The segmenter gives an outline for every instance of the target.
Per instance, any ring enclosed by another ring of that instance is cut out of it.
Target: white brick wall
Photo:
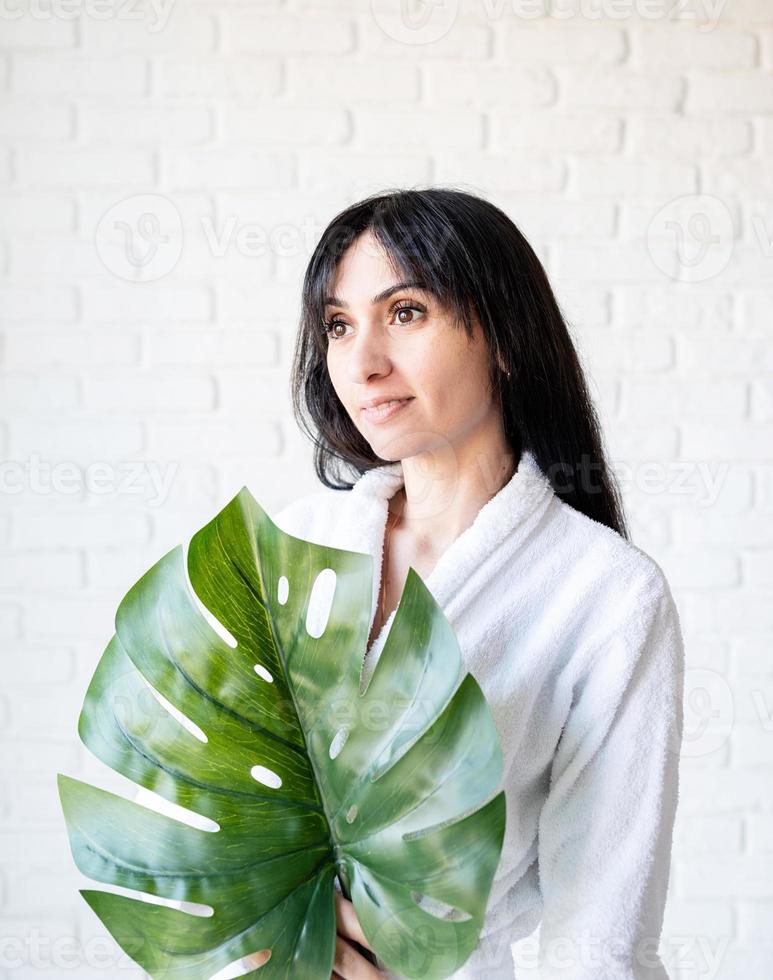
[[[269,511],[315,487],[308,449],[290,420],[288,376],[302,271],[316,236],[339,207],[379,187],[451,183],[484,193],[511,213],[545,263],[591,376],[612,456],[623,484],[636,542],[661,562],[674,588],[686,635],[688,667],[681,801],[662,951],[673,980],[750,980],[773,972],[773,602],[773,206],[773,7],[768,0],[682,3],[461,0],[446,32],[422,45],[396,40],[392,0],[269,0],[248,4],[194,0],[151,4],[19,3],[0,8],[0,452],[6,461],[0,518],[0,632],[4,681],[0,698],[0,915],[5,943],[0,978],[136,976],[76,891],[94,885],[73,869],[56,791],[57,770],[128,793],[129,783],[96,763],[75,736],[79,707],[124,592],[156,559],[212,517],[245,483]],[[130,244],[98,239],[105,213],[132,226],[131,200],[155,194],[179,215],[179,255],[160,254],[152,281],[145,281],[148,239],[135,234]],[[700,254],[703,206],[696,195],[707,195],[728,217],[727,229]],[[655,216],[680,201],[677,226]]]

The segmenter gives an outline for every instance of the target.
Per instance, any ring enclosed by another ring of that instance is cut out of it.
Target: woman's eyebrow
[[[404,289],[413,288],[427,289],[422,281],[414,280],[398,282],[377,294],[371,300],[371,304],[376,305],[388,299],[394,293]],[[350,305],[338,297],[334,296],[329,296],[324,298],[324,306],[336,306],[347,309]]]

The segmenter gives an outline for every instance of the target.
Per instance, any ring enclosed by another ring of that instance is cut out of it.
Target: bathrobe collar
[[[438,603],[449,612],[469,600],[471,582],[486,563],[497,562],[497,551],[505,540],[510,546],[501,553],[510,555],[515,537],[526,533],[554,496],[550,483],[530,450],[523,449],[517,470],[506,485],[481,507],[472,524],[461,533],[441,556],[431,573],[424,581]],[[351,515],[347,521],[349,550],[371,553],[374,562],[371,626],[374,618],[380,589],[384,536],[388,514],[388,502],[404,484],[402,462],[398,461],[367,470],[354,484],[346,502]],[[370,649],[376,648],[387,633],[394,614],[394,610]],[[489,577],[481,576],[481,584]]]

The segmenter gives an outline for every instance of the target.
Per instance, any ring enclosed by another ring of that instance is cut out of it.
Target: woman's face
[[[324,316],[328,324],[327,365],[333,387],[352,420],[379,458],[392,461],[429,451],[458,450],[477,441],[493,424],[501,425],[500,409],[490,390],[487,344],[479,323],[474,319],[474,340],[471,344],[462,326],[455,326],[451,312],[441,306],[435,296],[416,286],[395,287],[402,281],[371,234],[363,233],[340,259]],[[363,410],[364,401],[383,397],[412,399],[403,407],[384,421],[376,421]]]

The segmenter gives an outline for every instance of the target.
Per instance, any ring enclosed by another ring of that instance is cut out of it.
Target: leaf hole
[[[201,742],[205,744],[208,743],[208,738],[202,729],[175,706],[150,684],[141,673],[140,676],[158,703],[184,728]]]
[[[258,675],[269,683],[273,683],[273,677],[270,673],[266,668],[259,664],[254,664],[254,670]]]
[[[337,731],[331,743],[329,750],[329,757],[334,760],[340,753],[344,746],[348,738],[349,732],[349,728],[343,727]]]
[[[249,954],[234,961],[210,977],[209,980],[234,980],[247,975],[253,971],[266,965],[272,954],[271,949],[265,949]]]
[[[236,638],[230,632],[214,615],[205,605],[201,600],[193,587],[188,570],[188,556],[186,547],[183,563],[187,585],[194,602],[203,617],[219,637],[229,646],[234,649],[238,646]]]
[[[472,917],[470,914],[446,903],[411,889],[410,895],[412,899],[422,910],[439,919],[450,921],[469,921]]]
[[[289,595],[289,582],[286,576],[283,575],[279,577],[277,585],[277,600],[280,605],[286,605]]]
[[[256,765],[251,768],[251,774],[254,779],[264,785],[270,788],[279,788],[282,784],[281,776],[264,766]]]
[[[336,572],[330,568],[325,568],[317,575],[311,590],[307,609],[306,622],[307,633],[314,638],[319,638],[325,631],[329,618],[336,586]]]
[[[354,803],[349,809],[346,814],[345,820],[346,818],[347,823],[352,824],[356,818],[358,814],[358,806]]]

